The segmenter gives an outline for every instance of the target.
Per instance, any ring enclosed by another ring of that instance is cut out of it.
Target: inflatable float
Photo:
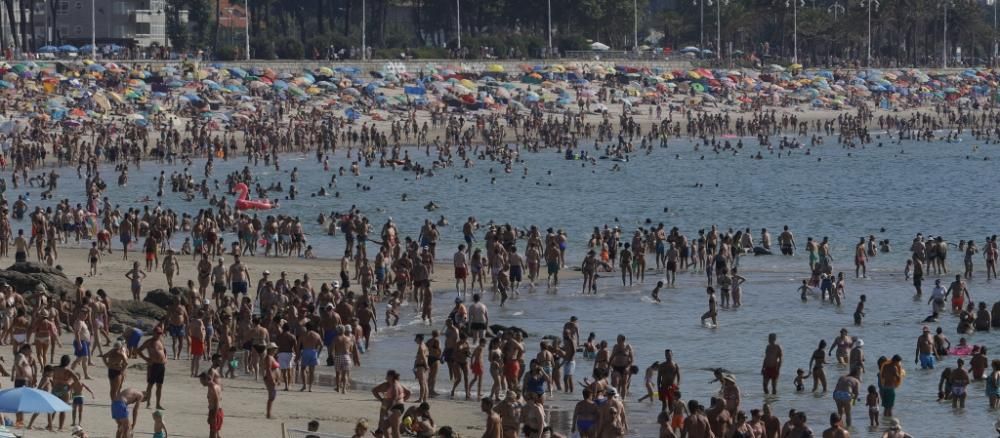
[[[249,199],[249,188],[243,183],[239,183],[234,186],[234,191],[237,195],[237,198],[235,202],[235,206],[237,210],[268,210],[273,208],[271,202],[265,199],[263,200],[253,200]]]

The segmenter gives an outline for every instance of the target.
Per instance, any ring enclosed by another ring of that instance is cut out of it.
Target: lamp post
[[[633,29],[634,35],[633,48],[634,46],[634,52],[638,52],[639,45],[638,42],[638,13],[637,0],[633,0],[634,14],[634,25]]]
[[[246,11],[245,16],[245,42],[246,60],[249,61],[251,60],[250,47],[250,15],[249,0],[245,0],[245,7]]]
[[[366,59],[366,0],[362,0],[362,38],[361,57],[362,61]]]
[[[699,57],[701,56],[701,50],[704,50],[705,46],[704,28],[704,0],[694,0],[694,2],[700,6],[700,17],[699,22],[700,34]]]
[[[717,40],[716,51],[717,59],[721,60],[721,52],[722,48],[721,43],[721,7],[724,2],[727,6],[730,0],[716,0],[716,14]]]
[[[721,59],[721,52],[722,48],[721,43],[721,7],[724,2],[727,6],[729,4],[729,0],[715,0],[716,12],[716,30],[717,30],[715,51],[717,59]],[[703,18],[703,13],[704,5],[713,6],[713,0],[695,0],[696,3],[700,3],[702,12],[702,17],[701,46],[699,55],[703,54],[705,49],[704,45],[705,43],[703,25],[704,27]]]
[[[951,0],[945,0],[941,2],[943,10],[943,49],[942,68],[947,68],[948,58],[948,44],[947,40],[948,26],[948,8],[951,3]]]
[[[867,8],[867,47],[866,66],[870,67],[872,56],[871,52],[872,44],[872,30],[871,23],[872,7],[877,11],[880,5],[878,0],[861,0],[861,6]]]
[[[798,63],[797,52],[797,8],[800,2],[802,6],[805,6],[804,0],[786,0],[785,4],[786,8],[790,6],[793,8],[793,63]]]
[[[551,57],[552,51],[552,29],[551,12],[552,14],[551,5],[551,0],[547,0],[547,22],[548,44],[548,51]]]
[[[96,11],[96,0],[91,0],[91,51],[92,59],[96,61]]]

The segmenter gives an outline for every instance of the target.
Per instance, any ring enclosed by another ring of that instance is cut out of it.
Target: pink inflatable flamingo
[[[249,188],[243,183],[237,183],[234,187],[237,197],[235,204],[236,209],[241,210],[268,210],[273,208],[272,204],[267,200],[249,200]]]

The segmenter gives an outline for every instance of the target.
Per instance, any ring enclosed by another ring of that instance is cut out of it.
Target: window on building
[[[76,1],[75,4],[75,9],[80,10],[84,9],[83,8],[83,2],[81,1]]]
[[[68,15],[70,6],[68,0],[64,0],[59,2],[58,15]]]
[[[36,2],[34,5],[34,13],[37,15],[44,15],[48,12],[47,9],[48,7],[47,2]]]
[[[82,35],[83,31],[81,26],[78,25],[74,27],[73,34],[74,36],[78,36]]]

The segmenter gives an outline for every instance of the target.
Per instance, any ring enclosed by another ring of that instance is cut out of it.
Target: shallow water
[[[438,169],[435,176],[414,180],[414,174],[392,169],[362,169],[362,177],[338,177],[339,198],[308,196],[330,180],[312,155],[282,157],[282,172],[255,170],[263,185],[278,181],[288,186],[287,172],[297,165],[303,180],[299,200],[283,200],[279,212],[302,217],[318,254],[332,256],[343,253],[342,238],[328,238],[314,220],[321,212],[344,211],[357,204],[379,229],[390,214],[404,235],[416,236],[423,220],[445,215],[453,224],[443,229],[437,257],[446,258],[461,239],[460,224],[466,216],[515,225],[564,228],[570,235],[569,263],[576,266],[586,249],[586,239],[593,226],[618,223],[628,232],[646,219],[679,227],[689,236],[715,222],[722,227],[750,227],[757,238],[760,227],[768,227],[775,239],[782,225],[790,225],[801,248],[807,236],[831,236],[835,269],[848,272],[847,300],[841,309],[814,299],[802,304],[795,290],[806,273],[806,257],[744,257],[740,271],[747,278],[742,309],[721,311],[719,329],[700,327],[697,317],[707,308],[702,275],[682,274],[677,288],[663,291],[663,304],[653,305],[647,296],[658,276],[650,273],[644,285],[624,288],[613,277],[600,280],[600,295],[579,297],[579,282],[566,282],[555,294],[526,292],[503,309],[490,306],[494,322],[521,326],[534,335],[527,342],[532,357],[543,334],[557,334],[569,315],[579,316],[582,333],[592,332],[611,342],[618,333],[626,334],[634,347],[642,370],[670,347],[682,368],[684,398],[707,402],[717,389],[705,367],[724,367],[735,373],[744,395],[743,409],[761,406],[760,364],[768,332],[777,332],[786,357],[778,396],[770,400],[782,420],[790,407],[807,411],[814,431],[821,432],[835,407],[830,394],[793,393],[794,368],[807,368],[809,356],[820,339],[832,340],[842,326],[864,339],[869,371],[880,355],[902,354],[909,373],[899,394],[896,411],[906,430],[915,436],[991,436],[996,413],[988,411],[981,381],[971,386],[967,410],[957,411],[935,401],[938,371],[920,371],[910,362],[921,320],[929,312],[925,301],[914,300],[912,288],[901,277],[907,243],[916,232],[979,241],[994,231],[997,146],[985,146],[973,153],[972,144],[914,143],[845,151],[836,145],[823,146],[809,156],[800,150],[780,159],[766,152],[763,161],[749,158],[758,149],[746,147],[738,156],[693,150],[690,142],[673,141],[668,149],[655,149],[651,155],[636,155],[617,172],[608,171],[615,163],[599,160],[596,166],[562,159],[555,151],[527,155],[527,177],[522,162],[508,175],[496,163],[478,162],[475,168]],[[406,307],[401,326],[381,332],[354,378],[376,382],[388,367],[400,369],[405,378],[412,379],[413,333],[431,331],[418,323],[412,307]],[[872,260],[871,280],[851,280],[849,261],[857,238],[871,234],[893,240],[895,251]],[[124,206],[152,205],[132,201],[154,192],[159,166],[144,163],[142,170],[131,169],[129,187],[111,186],[107,195]],[[653,436],[656,429],[654,404],[628,403],[634,436]],[[56,198],[81,199],[74,172],[64,172]],[[193,213],[208,206],[204,199],[185,203],[177,194],[166,193],[164,205]],[[969,284],[973,298],[995,301],[994,287],[979,275]],[[854,436],[880,436],[867,428],[867,411],[860,402],[855,408]],[[860,293],[868,294],[868,315],[862,327],[852,327],[852,313]],[[969,342],[1000,351],[995,334],[972,335]],[[215,163],[217,178],[244,166],[245,159]],[[447,309],[451,285],[440,286],[439,323]],[[557,395],[553,410],[571,409],[575,398]],[[846,368],[827,366],[830,390]],[[956,319],[948,314],[941,323],[954,342]],[[633,381],[632,394],[643,394],[641,372]],[[350,165],[341,154],[330,161],[333,168]],[[578,379],[590,372],[590,362],[578,363]],[[442,208],[430,213],[421,207],[432,199]],[[113,186],[117,176],[108,168],[102,176]],[[959,269],[960,257],[952,250],[951,269]],[[200,176],[204,161],[196,161],[191,169]],[[183,166],[163,166],[168,175]],[[358,183],[373,187],[366,193],[355,187]],[[416,153],[417,160],[429,164],[431,159]],[[404,191],[411,200],[399,202]],[[875,381],[869,373],[864,386]]]

